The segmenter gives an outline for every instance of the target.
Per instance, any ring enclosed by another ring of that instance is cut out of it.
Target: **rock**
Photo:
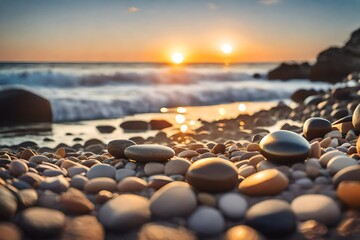
[[[174,158],[165,164],[165,174],[168,175],[177,175],[175,174],[185,175],[187,171],[191,164],[191,162],[186,159],[180,158]]]
[[[52,111],[51,106],[49,101],[44,98],[26,90],[20,89],[8,89],[0,91],[0,112],[4,113],[0,120],[0,125],[16,125],[32,123],[41,123],[52,122]]]
[[[70,184],[69,183],[64,177],[63,175],[58,175],[60,176],[53,177],[49,177],[45,178],[45,180],[41,182],[39,188],[43,190],[50,190],[56,193],[58,193],[65,192],[68,188]]]
[[[238,174],[241,176],[245,178],[248,177],[253,174],[257,172],[255,168],[256,167],[250,166],[245,166],[247,167],[242,167],[238,170]]]
[[[307,140],[295,133],[288,131],[284,130],[280,130],[271,133],[267,135],[261,140],[259,145],[261,150],[262,155],[268,160],[275,163],[282,164],[289,164],[297,162],[301,162],[305,160],[309,156],[311,147]]]
[[[116,181],[120,181],[125,178],[128,177],[133,176],[135,175],[135,171],[131,169],[120,169],[116,170],[116,177],[115,175]]]
[[[303,130],[305,137],[309,140],[311,140],[315,138],[322,138],[324,135],[332,130],[332,127],[331,122],[326,119],[318,117],[313,117],[306,120],[303,126]]]
[[[263,238],[256,230],[248,226],[244,225],[237,225],[228,229],[225,235],[225,240],[262,240]]]
[[[238,187],[241,192],[247,195],[254,196],[258,196],[275,195],[280,193],[288,187],[289,180],[284,174],[279,171],[275,169],[268,169],[256,173],[246,178],[240,183]]]
[[[150,200],[150,208],[152,215],[160,218],[164,218],[185,217],[191,214],[195,209],[197,205],[197,201],[196,197],[194,193],[188,184],[181,182],[172,182],[163,187],[153,194]]]
[[[73,177],[76,175],[78,175],[84,173],[86,174],[89,169],[88,167],[82,165],[80,166],[75,166],[68,168],[68,176],[72,178]]]
[[[170,127],[174,126],[166,120],[162,119],[152,119],[152,121],[151,119],[149,123],[150,125],[150,129],[155,130],[160,130]]]
[[[35,238],[40,238],[53,237],[59,235],[63,229],[65,225],[65,215],[61,212],[57,210],[47,209],[49,208],[32,207],[25,210],[21,212],[19,217],[18,224],[25,233],[26,234]]]
[[[248,203],[247,203],[246,199],[239,194],[235,193],[226,193],[219,198],[219,208],[223,214],[227,217],[231,219],[242,219],[246,212],[248,207]]]
[[[81,190],[83,189],[85,185],[88,180],[85,176],[80,175],[76,175],[73,177],[72,178],[70,182],[70,186],[78,189]]]
[[[355,109],[353,113],[352,119],[352,123],[355,129],[359,131],[360,131],[360,103]]]
[[[335,47],[331,47],[324,51],[320,53],[317,57],[317,61],[312,67],[310,73],[310,79],[316,81],[326,81],[331,83],[335,83],[340,81],[344,78],[349,74],[353,72],[360,72],[360,62],[359,51],[360,41],[359,43],[360,28],[352,33],[349,41],[341,48]]]
[[[337,189],[337,195],[342,202],[343,202],[348,206],[352,208],[360,208],[360,182],[358,181],[342,181],[339,185]]]
[[[106,190],[112,192],[114,192],[116,189],[116,182],[114,179],[102,177],[100,178],[98,178],[92,179],[86,182],[84,188],[85,192],[93,194],[95,194],[102,190]]]
[[[346,154],[340,151],[335,150],[333,151],[327,152],[320,157],[319,161],[321,165],[321,166],[326,168],[329,161],[334,157],[339,155],[342,156],[346,156]]]
[[[308,79],[309,77],[310,71],[310,67],[309,63],[305,62],[301,64],[293,63],[282,63],[277,67],[276,68],[269,71],[267,76],[269,80],[280,80],[301,79]]]
[[[360,181],[360,166],[358,165],[352,165],[354,166],[349,166],[344,168],[336,173],[333,177],[333,183],[336,188],[342,181]]]
[[[303,103],[304,101],[307,97],[319,94],[319,92],[313,89],[310,90],[306,89],[298,89],[300,90],[296,90],[291,96],[291,100],[297,103]]]
[[[174,180],[174,179],[167,176],[159,175],[155,175],[150,177],[149,176],[149,181],[148,186],[149,188],[153,188],[157,190],[168,184],[175,181]]]
[[[84,194],[80,191],[74,188],[71,188],[66,192],[60,195],[60,201],[68,212],[72,214],[87,214],[94,210],[94,206],[92,202],[90,202]]]
[[[321,147],[319,142],[317,141],[310,143],[311,149],[310,153],[309,158],[314,158],[319,159],[321,156]]]
[[[36,205],[36,204],[38,200],[38,195],[36,190],[31,188],[32,189],[25,189],[18,192],[18,197],[20,201],[19,202],[21,203],[21,207],[27,208]]]
[[[215,196],[209,193],[201,192],[197,194],[197,198],[199,203],[203,205],[205,205],[211,207],[217,207],[217,200]]]
[[[334,200],[327,196],[318,194],[306,194],[308,195],[303,195],[296,198],[292,201],[291,206],[297,217],[301,221],[314,220],[322,223],[326,225],[332,226],[336,224],[340,217],[341,212],[339,207]]]
[[[226,149],[226,146],[225,145],[221,143],[217,143],[212,149],[212,153],[216,154],[221,153],[221,154],[225,153]]]
[[[105,133],[106,134],[114,132],[116,129],[115,127],[108,125],[100,125],[96,126],[97,130],[101,133]]]
[[[286,201],[272,199],[263,201],[252,206],[247,212],[245,218],[246,224],[254,228],[268,237],[278,238],[290,235],[291,234],[296,231],[297,224],[296,221],[296,217],[292,210],[290,206]]]
[[[356,165],[357,165],[357,161],[356,160],[345,155],[337,155],[339,156],[335,156],[328,162],[327,167],[328,170],[330,174],[334,175],[335,174],[342,169],[349,166]]]
[[[185,228],[181,227],[177,227],[163,224],[155,223],[148,223],[144,225],[143,225],[138,234],[138,239],[141,240],[173,240],[177,239],[186,240],[195,240],[197,239],[195,235],[190,231]]]
[[[129,194],[123,194],[107,202],[100,208],[98,217],[100,221],[106,229],[114,231],[126,231],[130,229],[138,227],[150,220],[149,200],[143,197],[135,195]]]
[[[165,146],[153,144],[145,144],[141,145],[134,145],[129,147],[125,149],[125,154],[127,158],[135,160],[139,162],[160,162],[169,160],[170,158],[174,157],[175,153],[171,148]]]
[[[18,160],[12,160],[9,166],[10,173],[14,176],[17,177],[27,172],[28,171],[28,167],[26,163],[24,161]]]
[[[186,179],[189,184],[197,189],[201,191],[210,192],[224,192],[233,189],[237,181],[238,176],[236,167],[229,161],[219,158],[204,158],[206,159],[199,160],[193,163],[189,168],[186,174]]]
[[[128,131],[144,131],[149,130],[149,123],[145,121],[137,120],[128,120],[126,121],[125,121],[120,124],[120,128],[121,128]]]
[[[102,226],[98,221],[96,217],[88,215],[84,215],[86,216],[81,216],[77,217],[69,218],[66,219],[66,225],[60,239],[63,240],[81,240],[85,239],[92,240],[101,240],[105,239],[105,234],[104,230]]]
[[[23,239],[22,236],[22,234],[20,230],[17,226],[12,223],[8,222],[1,222],[0,225],[0,231],[1,235],[0,236],[0,240],[19,240]]]
[[[196,210],[188,219],[188,228],[200,235],[211,236],[216,235],[222,233],[225,228],[225,221],[223,217],[220,212],[216,209],[209,207],[205,206],[201,206],[196,209]]]
[[[162,163],[154,162],[147,162],[144,167],[144,171],[147,176],[150,176],[158,174],[163,174],[164,172],[165,167]]]
[[[116,172],[116,171],[115,167],[109,165],[103,164],[98,164],[92,166],[87,173],[87,177],[90,179],[101,177],[115,178]]]
[[[127,177],[123,179],[118,183],[117,188],[119,192],[133,192],[140,191],[146,188],[147,188],[147,182],[144,180],[140,178],[136,177]]]
[[[1,185],[0,186],[0,220],[5,220],[9,219],[15,215],[17,208],[17,202],[14,195],[6,188]]]
[[[110,154],[116,158],[125,158],[125,156],[124,152],[127,147],[134,145],[136,145],[136,143],[130,140],[120,139],[116,140],[113,140],[108,143],[107,148],[107,149]]]
[[[41,155],[35,155],[37,156],[33,156],[29,158],[29,162],[33,163],[40,164],[43,162],[50,162],[49,158],[45,156]]]

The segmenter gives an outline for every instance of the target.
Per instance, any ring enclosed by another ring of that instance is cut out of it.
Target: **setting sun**
[[[230,54],[233,50],[232,46],[229,44],[223,44],[221,47],[222,52],[226,54]]]
[[[179,64],[183,62],[184,61],[184,57],[183,54],[179,53],[176,53],[172,55],[172,62],[176,64]]]

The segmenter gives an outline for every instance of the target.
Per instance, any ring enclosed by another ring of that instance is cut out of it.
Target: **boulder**
[[[0,121],[0,125],[13,125],[34,123],[47,122],[52,122],[52,112],[50,102],[46,99],[33,93],[26,90],[20,89],[8,89],[0,91],[0,111],[2,114]]]
[[[348,75],[354,72],[360,72],[360,28],[352,33],[350,38],[348,42],[342,47],[331,47],[321,52],[317,57],[317,61],[312,67],[310,73],[310,79],[314,81],[325,81],[333,83],[339,82]]]
[[[307,79],[309,78],[310,70],[311,67],[309,63],[305,62],[300,64],[296,63],[282,63],[277,67],[276,68],[269,71],[268,75],[268,79],[271,80],[280,80],[301,79]]]

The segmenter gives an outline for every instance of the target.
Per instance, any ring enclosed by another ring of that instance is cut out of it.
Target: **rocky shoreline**
[[[359,86],[333,89],[324,93],[304,90],[293,95],[298,104],[294,109],[281,102],[267,111],[259,111],[252,115],[242,114],[233,119],[223,119],[212,122],[202,121],[202,126],[193,131],[171,133],[164,130],[150,138],[135,137],[131,139],[118,139],[105,143],[96,139],[89,139],[84,145],[78,144],[71,146],[60,144],[54,149],[39,146],[29,141],[16,146],[0,149],[0,239],[188,239],[360,239],[360,169],[359,160],[360,144],[358,140],[360,128]],[[304,123],[302,127],[286,124],[279,131],[270,132],[264,128],[286,119]]]

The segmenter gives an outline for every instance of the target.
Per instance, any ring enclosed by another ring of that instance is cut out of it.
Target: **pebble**
[[[192,232],[185,228],[184,227],[172,226],[168,224],[154,223],[148,223],[144,225],[143,225],[138,234],[138,239],[141,240],[170,240],[174,239],[185,240],[197,240],[196,236]]]
[[[332,130],[332,127],[331,122],[326,119],[318,117],[314,117],[306,120],[303,126],[303,132],[305,136],[308,140],[311,140],[315,138],[323,137],[324,135]]]
[[[191,164],[191,162],[186,159],[182,158],[175,158],[173,159],[172,159],[168,162],[167,162],[165,166],[165,170],[164,170],[166,175],[174,175],[178,174],[181,175],[185,175],[187,171]]]
[[[257,172],[255,167],[251,166],[247,166],[242,168],[241,167],[238,171],[238,174],[243,177],[245,178],[248,177],[253,174]]]
[[[149,207],[150,205],[149,201],[147,198],[131,194],[123,194],[112,199],[107,202],[100,208],[98,217],[100,221],[106,229],[114,231],[121,231],[128,230],[134,228],[139,227],[150,219],[150,215],[151,215]]]
[[[197,194],[197,198],[199,203],[203,205],[205,205],[211,207],[216,207],[217,205],[217,200],[215,196],[209,193],[201,192]]]
[[[271,199],[263,201],[252,206],[247,212],[245,216],[245,220],[246,224],[252,227],[268,237],[278,238],[282,237],[287,236],[295,232],[297,225],[296,221],[296,217],[290,206],[287,202],[282,200]]]
[[[87,214],[94,210],[94,205],[87,198],[82,192],[74,188],[69,188],[67,192],[63,193],[60,197],[60,201],[67,211],[72,214]]]
[[[336,188],[342,181],[348,180],[359,181],[360,181],[360,165],[352,165],[354,166],[349,166],[344,168],[336,173],[333,177],[333,182]]]
[[[238,188],[240,192],[250,196],[258,196],[275,195],[280,193],[288,187],[289,180],[285,175],[278,170],[274,169],[267,169],[269,170],[264,170],[256,173],[246,178],[239,184]]]
[[[66,219],[66,225],[61,235],[61,239],[64,240],[68,239],[69,240],[81,240],[85,239],[92,240],[101,240],[105,239],[105,234],[104,230],[102,226],[99,222],[96,217],[88,215],[83,215],[85,216],[80,216],[69,218]]]
[[[335,201],[329,197],[324,195],[318,194],[306,194],[308,195],[303,195],[296,198],[292,201],[291,206],[297,217],[300,221],[314,220],[329,226],[333,225],[337,223],[340,217],[341,212],[339,207]]]
[[[0,236],[0,240],[19,240],[23,239],[22,236],[22,234],[20,230],[17,226],[12,223],[8,222],[0,222],[0,231],[1,235]]]
[[[65,215],[61,212],[57,210],[47,209],[49,208],[32,207],[22,211],[19,217],[18,224],[20,227],[26,234],[35,238],[46,238],[53,237],[57,235],[62,231],[65,226]]]
[[[134,145],[136,145],[137,144],[133,141],[124,139],[120,139],[116,140],[113,140],[108,143],[107,148],[108,152],[113,156],[116,158],[125,158],[125,156],[124,152],[127,147]]]
[[[360,103],[355,109],[353,113],[352,119],[352,123],[356,130],[357,129],[359,132],[360,130]]]
[[[342,137],[342,136],[341,132],[337,130],[332,130],[334,131],[329,132],[326,134],[325,134],[324,138],[327,138],[328,137],[332,139],[335,138],[341,139]]]
[[[0,220],[5,220],[9,219],[13,216],[15,215],[17,208],[17,202],[13,194],[6,188],[0,185]]]
[[[82,165],[80,166],[75,166],[68,168],[67,173],[68,176],[72,178],[73,177],[76,175],[78,175],[84,173],[86,174],[89,169],[88,167]]]
[[[33,163],[40,164],[43,162],[50,162],[49,158],[45,156],[41,155],[38,155],[30,157],[29,162]]]
[[[343,156],[347,156],[344,153],[336,150],[332,151],[331,151],[324,154],[320,157],[319,161],[321,165],[321,166],[326,168],[329,161],[334,157],[339,155]]]
[[[223,232],[225,228],[225,220],[221,213],[217,210],[217,209],[205,206],[201,206],[196,209],[188,219],[188,227],[195,232],[200,235],[211,236],[217,235]]]
[[[261,140],[259,144],[261,151],[262,155],[268,160],[275,163],[285,164],[289,164],[297,162],[303,162],[309,156],[310,152],[310,145],[306,139],[296,133],[285,130],[279,130],[268,134]]]
[[[295,185],[296,184],[300,186],[305,189],[311,188],[313,186],[313,182],[308,178],[301,178],[303,179],[299,179],[295,181]]]
[[[227,194],[223,194],[219,199],[219,203],[218,201],[219,208],[223,214],[227,217],[231,219],[242,219],[244,216],[248,208],[248,204],[245,198],[240,195],[241,194],[233,193],[225,193]]]
[[[12,160],[9,166],[10,173],[14,176],[17,177],[27,172],[28,172],[28,168],[27,164],[23,161],[19,160]]]
[[[150,188],[159,189],[164,186],[172,182],[174,182],[174,179],[167,176],[159,175],[155,175],[150,177],[149,178],[148,187]]]
[[[101,190],[101,191],[97,193],[95,199],[96,203],[101,204],[103,204],[113,198],[113,193],[106,190]]]
[[[65,192],[68,188],[70,184],[69,183],[62,174],[58,176],[54,177],[48,177],[44,179],[39,186],[40,189],[45,190],[50,190],[56,193],[58,193]]]
[[[360,207],[360,182],[358,181],[342,181],[339,185],[337,189],[337,195],[341,201],[351,208],[354,208],[359,209]]]
[[[189,184],[195,188],[201,191],[210,192],[224,192],[233,188],[237,182],[238,177],[237,170],[233,163],[229,161],[219,158],[206,158],[195,162],[190,166],[186,174],[186,179]]]
[[[144,144],[142,145],[133,145],[125,149],[125,154],[127,158],[135,160],[139,162],[161,162],[166,161],[173,157],[174,157],[175,153],[171,148],[165,146],[153,144]]]
[[[310,144],[311,149],[310,153],[309,158],[317,158],[317,159],[321,157],[321,147],[319,142],[317,141],[314,142]]]
[[[73,177],[72,178],[70,182],[70,187],[73,187],[78,189],[81,190],[84,188],[85,184],[88,180],[85,176],[80,175],[76,175]]]
[[[236,225],[238,226],[231,227],[231,228],[227,230],[224,240],[262,240],[263,238],[256,230],[248,226],[244,225]]]
[[[160,218],[164,218],[185,217],[191,214],[195,209],[197,205],[197,201],[196,196],[192,189],[187,183],[179,182],[172,182],[163,187],[153,194],[153,195],[150,199],[150,208],[152,215]]]
[[[133,192],[140,191],[146,188],[147,188],[147,182],[144,180],[140,178],[136,177],[127,177],[120,181],[117,185],[117,190],[120,192]]]
[[[36,190],[31,188],[32,189],[25,189],[18,192],[19,203],[20,202],[21,202],[21,206],[26,208],[30,207],[35,206],[38,200],[38,194]]]
[[[198,156],[200,154],[197,151],[193,150],[187,150],[180,152],[178,155],[178,157],[183,158],[187,158],[191,159],[190,158]]]
[[[150,176],[158,174],[163,174],[164,172],[165,167],[162,163],[154,162],[147,162],[144,167],[144,171],[147,176]]]
[[[116,171],[115,167],[109,165],[103,164],[99,164],[92,166],[87,173],[87,177],[90,179],[101,177],[115,178],[116,172]]]
[[[102,178],[95,178],[90,180],[86,182],[84,188],[85,192],[92,194],[95,194],[102,190],[106,190],[112,192],[113,192],[116,190],[117,184],[116,186],[116,182],[114,179],[110,178],[100,177]]]
[[[130,169],[126,169],[124,168],[125,169],[120,169],[116,170],[116,175],[115,177],[118,182],[127,177],[134,176],[136,172],[135,171]]]
[[[357,161],[356,160],[345,155],[339,155],[341,156],[336,156],[332,158],[331,159],[328,163],[327,166],[327,170],[328,170],[330,174],[334,175],[335,174],[342,169],[343,169],[350,166],[357,165]]]

